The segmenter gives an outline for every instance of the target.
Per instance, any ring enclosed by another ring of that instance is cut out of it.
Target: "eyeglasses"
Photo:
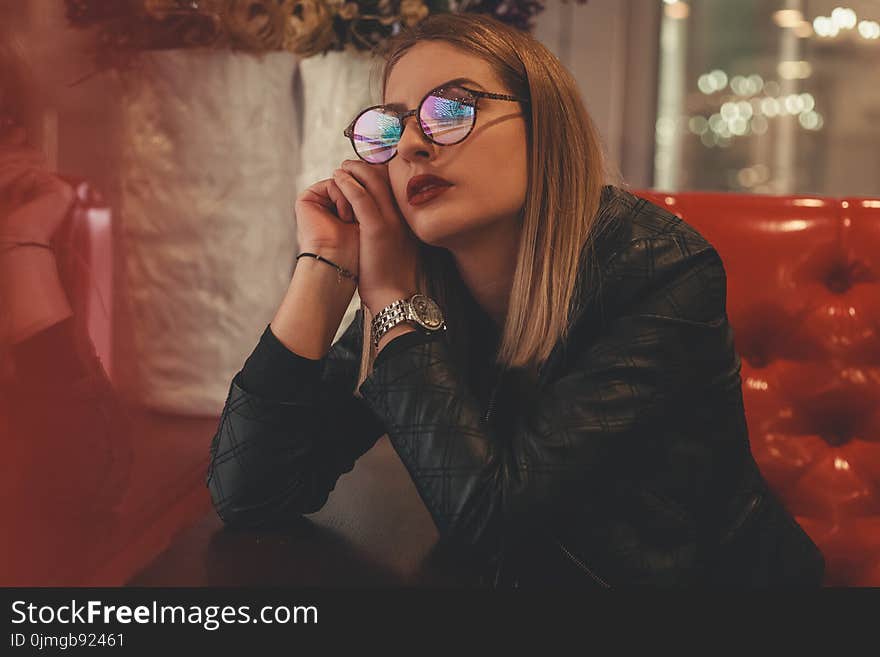
[[[526,102],[530,100],[507,95],[485,92],[464,87],[458,84],[445,83],[427,92],[416,109],[400,112],[391,109],[385,105],[372,106],[361,111],[342,133],[350,139],[353,148],[360,159],[371,164],[384,164],[397,155],[397,146],[402,135],[404,120],[413,115],[418,115],[420,128],[427,139],[441,146],[460,143],[470,134],[476,122],[478,98]]]

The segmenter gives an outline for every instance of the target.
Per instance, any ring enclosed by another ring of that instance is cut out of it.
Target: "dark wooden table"
[[[180,533],[163,553],[127,582],[131,586],[265,586],[378,587],[401,586],[448,587],[466,585],[464,570],[439,556],[435,549],[437,531],[406,470],[387,438],[383,436],[371,450],[359,459],[352,471],[340,477],[324,508],[281,531],[243,531],[226,528],[212,510],[191,527]]]

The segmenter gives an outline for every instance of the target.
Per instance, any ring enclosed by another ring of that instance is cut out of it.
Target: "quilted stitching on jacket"
[[[625,299],[628,310],[609,323],[599,339],[569,351],[571,358],[564,374],[544,388],[525,391],[516,410],[508,404],[510,434],[497,437],[480,426],[481,403],[470,394],[461,376],[454,369],[444,340],[418,344],[375,370],[359,388],[365,399],[386,422],[390,440],[406,466],[448,547],[490,558],[500,550],[502,539],[513,544],[542,529],[545,520],[578,500],[597,495],[603,486],[639,471],[650,471],[662,456],[657,437],[664,427],[675,426],[670,412],[703,388],[712,374],[704,363],[723,365],[721,359],[705,357],[724,344],[723,308],[718,294],[719,260],[711,248],[686,249],[678,237],[637,241],[617,258],[606,274]],[[692,435],[693,450],[711,451]],[[695,294],[694,303],[684,303],[684,294]],[[644,264],[645,253],[653,258],[653,264]],[[669,318],[660,313],[670,310],[677,313]],[[711,455],[701,456],[704,465]]]

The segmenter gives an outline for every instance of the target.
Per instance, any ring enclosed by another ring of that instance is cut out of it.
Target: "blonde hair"
[[[572,303],[579,292],[576,287],[581,256],[591,254],[604,184],[608,184],[609,169],[600,136],[582,100],[576,81],[551,51],[529,34],[485,14],[436,14],[392,37],[383,52],[382,95],[394,66],[415,43],[431,40],[449,43],[488,62],[507,89],[498,91],[530,99],[531,103],[520,103],[527,125],[528,187],[520,217],[522,230],[507,314],[499,339],[495,363],[505,369],[521,368],[535,375],[558,339],[567,337]],[[421,243],[417,279],[418,291],[435,299],[443,311],[454,356],[463,365],[467,341],[466,290],[449,251]],[[354,394],[372,370],[373,354],[369,309],[361,303],[364,318],[361,366]],[[619,173],[614,172],[614,184],[622,184]]]

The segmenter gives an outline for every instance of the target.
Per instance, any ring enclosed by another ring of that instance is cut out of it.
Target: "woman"
[[[121,498],[130,468],[131,456],[127,441],[128,421],[81,321],[77,321],[62,282],[56,260],[54,239],[71,212],[76,197],[71,186],[50,172],[42,154],[28,142],[29,123],[37,113],[28,110],[30,76],[13,36],[0,28],[0,306],[0,438],[4,467],[0,483],[2,521],[0,532],[0,586],[58,586],[87,584],[87,576],[103,557],[101,546],[117,519],[112,508]]]
[[[607,182],[600,141],[569,74],[542,44],[485,16],[435,15],[393,39],[384,57],[383,106],[360,113],[346,130],[358,156],[299,196],[295,211],[301,255],[286,297],[241,372],[235,376],[212,449],[207,481],[217,513],[232,527],[269,527],[321,509],[336,481],[386,432],[438,527],[440,548],[487,586],[819,586],[825,566],[821,553],[771,493],[751,456],[741,395],[740,364],[726,315],[726,277],[719,254],[691,225]],[[357,288],[362,306],[338,343],[330,343]],[[401,319],[393,310],[408,299],[418,318]],[[425,192],[431,182],[444,191]]]

